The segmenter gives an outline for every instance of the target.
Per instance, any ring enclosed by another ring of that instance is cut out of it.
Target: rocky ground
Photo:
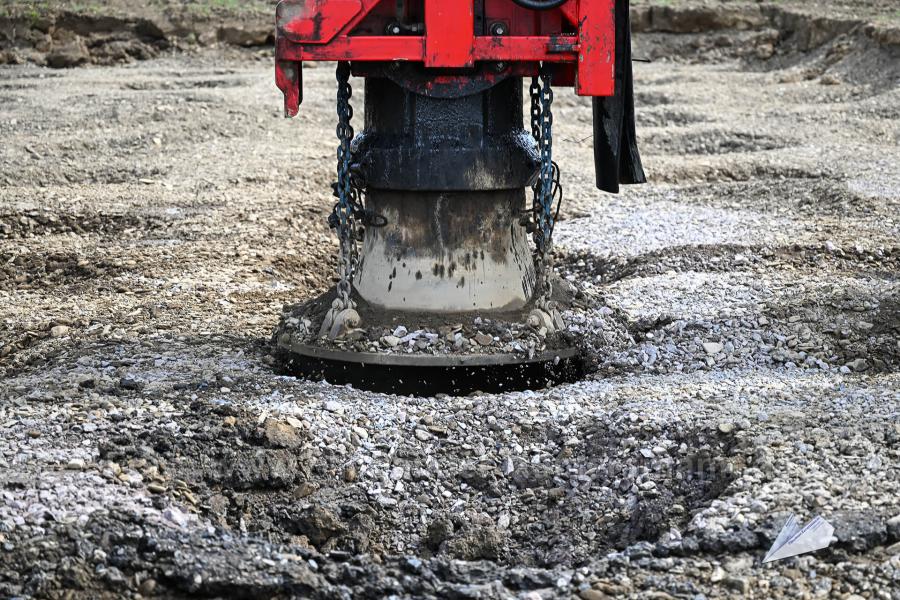
[[[0,72],[0,597],[101,598],[173,597],[708,598],[900,598],[900,160],[900,54],[890,22],[846,24],[846,5],[835,3],[835,18],[803,19],[764,4],[726,15],[737,3],[708,3],[689,27],[676,2],[639,22],[635,53],[655,60],[636,64],[639,135],[651,184],[606,197],[592,188],[589,103],[563,91],[557,95],[555,148],[566,185],[565,221],[559,225],[557,266],[593,308],[579,313],[578,332],[604,345],[594,373],[579,383],[533,392],[429,398],[379,395],[276,375],[269,342],[283,304],[310,299],[329,286],[334,242],[325,223],[334,160],[333,71],[324,67],[307,70],[302,117],[285,122],[272,80],[271,49],[163,47],[153,60],[61,71],[42,68],[40,53]],[[834,524],[836,540],[829,550],[768,565],[760,561],[790,511],[805,519],[819,513]],[[860,7],[891,19],[891,2]]]

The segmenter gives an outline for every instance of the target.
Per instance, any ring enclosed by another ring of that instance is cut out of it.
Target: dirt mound
[[[274,44],[274,28],[271,15],[264,10],[247,11],[221,10],[198,10],[190,4],[171,7],[157,13],[142,14],[139,7],[121,6],[112,1],[97,12],[75,8],[47,11],[42,14],[30,10],[0,9],[0,64],[17,64],[30,62],[55,68],[66,68],[89,64],[107,65],[154,58],[164,52],[198,45],[207,46],[219,43],[242,47],[264,46]]]
[[[640,6],[634,9],[632,21],[636,36],[636,56],[659,60],[703,62],[737,58],[746,62],[750,67],[763,70],[792,69],[785,77],[789,80],[820,79],[826,84],[834,84],[843,81],[874,84],[880,87],[893,87],[900,76],[900,27],[882,19],[871,21],[857,17],[820,17],[812,14],[814,7],[787,8],[768,4],[729,6]]]

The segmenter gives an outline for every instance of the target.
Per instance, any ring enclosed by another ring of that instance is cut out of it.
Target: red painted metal
[[[578,64],[576,82],[576,94],[584,96],[610,96],[614,94],[615,56],[615,5],[605,0],[579,0],[579,39]]]
[[[578,24],[578,0],[571,0],[561,6],[560,10],[569,22],[574,25]]]
[[[284,0],[276,7],[276,22],[279,34],[296,43],[326,44],[357,15],[362,11],[361,0]]]
[[[474,24],[473,3],[469,1],[448,2],[444,0],[425,0],[425,26],[426,30],[424,63],[426,67],[467,67],[474,65]]]
[[[437,69],[468,69],[481,62],[498,63],[514,72],[535,72],[540,63],[556,63],[555,86],[573,85],[580,96],[610,96],[614,94],[615,36],[615,0],[570,0],[555,10],[533,11],[521,7],[510,0],[484,0],[484,35],[476,35],[474,28],[474,0],[405,0],[403,15],[399,14],[396,0],[281,0],[277,9],[276,76],[278,87],[285,92],[285,110],[288,115],[296,114],[302,95],[301,62],[306,61],[342,61],[365,62],[416,61]],[[424,23],[424,35],[407,34],[389,35],[388,29],[401,18],[405,23]],[[502,29],[502,35],[494,35],[496,27]]]
[[[426,61],[426,38],[415,36],[363,36],[336,37],[329,45],[305,46],[292,45],[285,47],[281,44],[276,45],[278,60],[293,61],[351,61],[374,62],[399,61]],[[498,36],[479,36],[474,39],[472,56],[475,61],[497,61],[570,63],[575,64],[579,47],[576,36],[569,35],[556,37],[536,36],[502,37]]]
[[[285,116],[289,117],[293,117],[297,115],[299,111],[299,106],[302,101],[302,63],[294,61],[279,61],[276,65],[276,85],[284,93],[285,107]]]

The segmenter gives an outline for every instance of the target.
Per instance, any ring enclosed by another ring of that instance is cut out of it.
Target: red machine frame
[[[470,68],[481,62],[491,62],[519,76],[535,74],[540,63],[552,63],[556,66],[555,85],[574,85],[577,95],[602,97],[615,95],[615,0],[569,0],[556,9],[535,11],[520,7],[511,0],[482,0],[487,22],[504,24],[504,35],[474,35],[474,0],[421,0],[424,7],[424,35],[387,35],[368,25],[366,21],[376,21],[379,11],[389,16],[391,0],[282,0],[277,7],[276,82],[285,95],[285,113],[295,117],[302,101],[302,61],[341,61],[366,62],[418,61],[429,67],[448,71]]]

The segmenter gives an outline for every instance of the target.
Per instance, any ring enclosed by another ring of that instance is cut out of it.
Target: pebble
[[[302,445],[303,439],[298,430],[287,423],[273,418],[269,418],[264,422],[263,433],[268,443],[272,446],[277,448],[296,449]]]
[[[139,589],[140,593],[145,596],[149,596],[153,595],[157,587],[157,583],[155,579],[151,578],[147,578],[140,583]]]
[[[170,506],[163,511],[162,515],[165,520],[181,528],[183,528],[187,526],[189,522],[189,516],[176,507],[174,506]]]
[[[729,577],[724,580],[724,584],[728,587],[742,594],[747,594],[750,590],[750,581],[745,577]]]
[[[749,557],[742,557],[726,561],[723,566],[725,571],[729,573],[740,573],[749,570],[753,565],[753,559]]]
[[[64,325],[56,325],[50,329],[50,335],[55,338],[63,337],[69,334],[70,328]]]
[[[141,387],[140,383],[134,379],[128,377],[124,377],[119,380],[119,387],[126,390],[139,390]]]
[[[707,355],[713,356],[718,354],[722,352],[724,348],[723,344],[716,342],[703,342],[702,346]]]
[[[493,336],[483,333],[479,332],[474,338],[476,342],[481,346],[490,346],[494,344],[494,340]]]
[[[846,366],[851,370],[856,372],[860,372],[864,371],[868,369],[869,365],[867,360],[863,358],[859,358],[852,361],[848,362]]]

